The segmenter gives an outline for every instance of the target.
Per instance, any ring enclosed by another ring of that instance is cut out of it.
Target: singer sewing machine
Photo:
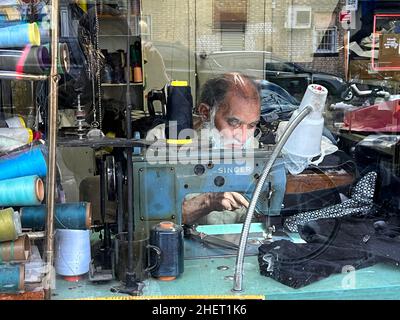
[[[133,198],[135,223],[135,230],[149,230],[152,225],[164,220],[172,221],[177,224],[182,224],[182,203],[187,195],[209,192],[222,192],[233,191],[242,193],[244,197],[250,200],[258,179],[272,152],[268,148],[249,151],[207,150],[200,152],[193,149],[185,153],[175,146],[167,149],[161,147],[156,150],[148,149],[144,156],[137,156],[133,158],[134,192]],[[276,163],[265,185],[264,190],[257,204],[257,214],[262,215],[279,215],[282,205],[286,184],[286,176],[283,162],[280,158]],[[224,246],[224,240],[215,238],[214,244]],[[185,259],[192,254],[186,250]],[[191,236],[201,236],[195,231]]]
[[[148,153],[144,156],[134,156],[133,161],[134,187],[134,201],[135,223],[136,227],[145,222],[154,224],[164,220],[169,220],[178,224],[182,224],[182,203],[186,195],[196,193],[233,191],[243,193],[247,199],[250,199],[256,183],[272,151],[265,149],[258,149],[244,153],[221,150],[211,150],[195,155],[187,155],[183,158],[178,158],[175,151],[180,149],[171,150],[163,154]],[[282,160],[277,162],[265,185],[265,191],[257,206],[260,214],[269,215],[279,215],[284,195],[286,184],[286,176]]]

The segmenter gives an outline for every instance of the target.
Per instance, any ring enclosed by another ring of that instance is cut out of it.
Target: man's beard
[[[227,138],[222,135],[220,131],[216,128],[215,123],[215,112],[213,107],[210,116],[210,121],[203,122],[200,133],[200,138],[203,143],[208,143],[212,148],[217,149],[247,149],[253,147],[253,139],[249,139],[252,137],[249,135],[244,143],[234,138]]]

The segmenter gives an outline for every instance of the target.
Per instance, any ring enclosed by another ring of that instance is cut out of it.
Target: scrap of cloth
[[[380,262],[388,262],[398,265],[400,261],[400,215],[383,218],[375,214],[360,216],[349,216],[337,218],[330,218],[313,221],[299,227],[299,234],[307,243],[296,244],[286,240],[260,245],[258,259],[261,274],[274,279],[288,286],[295,288],[300,288],[327,277],[332,274],[345,273],[349,271],[364,268]]]
[[[301,226],[310,221],[326,218],[340,217],[348,215],[362,215],[369,212],[373,207],[373,201],[377,177],[377,173],[372,171],[371,171],[358,181],[351,193],[350,199],[346,200],[342,203],[321,209],[309,212],[300,213],[285,219],[284,225],[290,232],[298,232],[298,226]]]

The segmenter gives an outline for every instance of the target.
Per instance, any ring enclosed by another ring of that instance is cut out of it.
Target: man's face
[[[228,94],[223,105],[220,106],[216,112],[213,121],[215,127],[219,132],[220,137],[217,138],[223,143],[223,147],[228,148],[243,148],[249,138],[254,136],[254,132],[259,121],[260,115],[260,105],[259,101],[252,99],[248,99],[238,96],[234,94]]]

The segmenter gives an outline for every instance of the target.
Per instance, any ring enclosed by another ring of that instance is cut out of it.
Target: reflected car
[[[200,84],[204,83],[207,79],[221,73],[237,71],[253,77],[257,79],[265,79],[282,87],[292,95],[299,99],[303,96],[308,85],[312,83],[319,84],[327,88],[330,97],[333,101],[337,101],[341,99],[341,94],[346,88],[346,82],[340,77],[330,74],[308,70],[293,62],[287,62],[271,54],[271,52],[261,51],[221,51],[204,54],[200,54],[198,61],[198,73]]]

